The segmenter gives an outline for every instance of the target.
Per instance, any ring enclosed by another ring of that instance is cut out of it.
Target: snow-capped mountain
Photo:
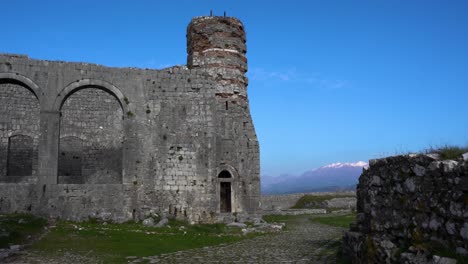
[[[266,194],[306,192],[319,191],[330,191],[355,188],[359,177],[364,169],[369,165],[366,162],[362,161],[351,163],[335,163],[323,166],[319,168],[308,171],[299,176],[281,177],[282,176],[274,177],[274,180],[267,176],[262,176],[262,193]]]
[[[368,164],[366,162],[362,161],[357,161],[359,162],[351,163],[334,163],[320,167],[321,168],[334,168],[351,167],[359,167],[363,168],[368,166]]]

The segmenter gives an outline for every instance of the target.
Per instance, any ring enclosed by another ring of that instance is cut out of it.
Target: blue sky
[[[350,1],[269,1],[219,0],[175,1],[51,1],[15,0],[2,2],[2,38],[0,52],[25,54],[38,59],[92,62],[109,66],[157,68],[186,63],[186,27],[192,16],[208,15],[211,10],[220,15],[224,12],[243,21],[247,30],[249,91],[251,109],[260,142],[262,174],[277,175],[284,173],[295,174],[330,163],[363,160],[445,144],[468,145],[468,15],[468,1],[398,1],[394,0]]]

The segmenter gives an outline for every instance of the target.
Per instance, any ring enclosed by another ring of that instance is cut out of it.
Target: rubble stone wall
[[[459,255],[466,255],[468,247],[468,162],[463,160],[438,160],[436,155],[409,155],[392,157],[370,161],[370,166],[360,177],[357,189],[357,221],[344,236],[344,253],[351,257],[354,263],[436,263],[437,257],[430,256],[438,253],[438,249],[447,250]]]

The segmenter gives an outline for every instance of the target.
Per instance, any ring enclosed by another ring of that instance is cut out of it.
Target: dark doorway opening
[[[220,185],[220,211],[223,213],[227,213],[231,212],[231,183],[229,182],[221,182]]]

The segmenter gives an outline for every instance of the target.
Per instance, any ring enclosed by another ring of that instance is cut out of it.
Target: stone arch
[[[223,164],[223,165],[218,166],[216,173],[217,176],[219,176],[221,172],[226,171],[230,173],[232,181],[239,178],[239,175],[237,169],[231,165],[227,164]]]
[[[122,165],[123,160],[124,116],[125,107],[123,95],[113,85],[100,81],[83,80],[73,83],[64,89],[55,102],[54,109],[60,111],[60,130],[58,183],[65,183],[108,184],[122,183],[123,170]]]
[[[37,84],[36,84],[30,79],[18,73],[7,73],[3,72],[1,73],[0,74],[0,84],[5,83],[19,84],[20,85],[26,88],[32,92],[39,101],[40,105],[42,103],[43,93]]]
[[[125,102],[126,98],[120,90],[112,84],[105,81],[92,79],[82,79],[71,83],[63,89],[57,96],[54,103],[53,110],[56,111],[60,111],[63,105],[67,98],[78,90],[88,88],[94,88],[101,89],[107,92],[116,98],[120,105],[124,113],[128,113],[128,108]]]
[[[38,86],[28,78],[16,73],[0,73],[0,176],[0,181],[7,181],[20,182],[27,179],[23,176],[36,176],[38,168],[38,152],[40,132],[40,120],[41,102],[43,94]],[[9,176],[22,176],[14,179]]]
[[[37,140],[39,139],[39,135],[38,134],[27,131],[12,131],[7,133],[8,137],[14,137],[12,136],[22,135],[31,137],[33,140]]]

